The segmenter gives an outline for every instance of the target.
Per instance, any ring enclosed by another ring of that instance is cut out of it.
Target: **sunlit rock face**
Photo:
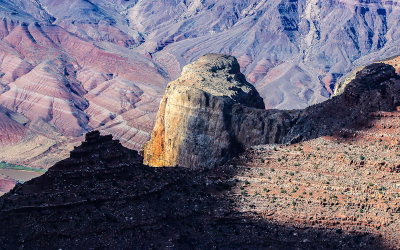
[[[184,67],[181,77],[169,84],[162,100],[151,139],[144,147],[144,154],[145,164],[156,166],[197,165],[214,165],[220,160],[218,156],[223,156],[232,150],[232,136],[229,119],[232,115],[233,104],[238,103],[248,106],[263,109],[264,103],[253,86],[246,81],[244,76],[240,72],[240,68],[236,59],[232,57],[213,54],[209,54],[202,57],[194,63]]]
[[[213,54],[208,54],[183,69],[182,76],[169,84],[162,100],[151,139],[144,147],[144,163],[156,167],[164,166],[211,167],[224,163],[231,157],[242,150],[246,145],[266,142],[266,138],[260,126],[265,126],[269,121],[256,123],[263,120],[260,115],[266,113],[263,101],[253,86],[247,82],[243,74],[241,74],[239,65],[235,57]],[[276,126],[286,119],[271,119],[270,121]],[[281,129],[276,129],[278,134]],[[269,130],[275,131],[275,127]]]
[[[389,65],[381,63],[372,64],[357,73],[355,78],[345,86],[343,93],[331,99],[308,108],[290,111],[284,110],[265,110],[263,102],[257,91],[246,80],[239,70],[237,60],[233,57],[214,54],[210,54],[202,57],[197,61],[183,68],[182,76],[169,84],[162,100],[151,139],[143,148],[145,164],[156,167],[166,166],[203,167],[212,167],[221,165],[245,149],[256,145],[276,143],[293,143],[329,135],[342,129],[367,126],[369,122],[368,113],[378,111],[393,111],[400,103],[400,78],[395,72],[395,68]]]
[[[221,53],[235,56],[238,60],[241,70],[249,82],[255,86],[268,109],[276,108],[283,109],[302,108],[328,99],[344,75],[356,68],[400,53],[398,43],[400,38],[399,23],[400,10],[398,1],[367,1],[271,0],[266,1],[250,0],[163,1],[156,4],[152,1],[99,0],[95,1],[72,0],[68,1],[45,0],[35,1],[26,0],[12,1],[0,1],[0,105],[29,119],[24,126],[30,131],[33,124],[42,124],[56,132],[60,137],[65,136],[75,139],[82,134],[95,129],[112,134],[126,146],[138,150],[150,138],[157,111],[167,83],[178,78],[183,67],[208,53]],[[34,129],[34,133],[47,137],[48,132]],[[28,152],[20,154],[22,160],[27,161]]]

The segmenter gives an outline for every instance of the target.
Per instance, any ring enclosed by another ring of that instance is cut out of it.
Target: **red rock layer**
[[[0,74],[0,104],[14,111],[23,114],[33,122],[39,119],[48,123],[61,133],[70,136],[77,136],[94,128],[98,128],[115,134],[130,147],[137,149],[148,139],[152,126],[165,80],[156,67],[150,60],[137,54],[137,60],[132,60],[121,53],[110,52],[97,46],[87,38],[68,32],[73,27],[65,24],[53,25],[30,23],[26,23],[4,19],[0,28],[0,35],[3,39],[0,43],[0,71],[5,73]],[[127,35],[122,33],[115,28],[105,24],[99,24],[97,37],[99,41],[105,40],[128,48],[131,42]],[[90,30],[90,24],[80,24],[82,30]]]
[[[27,131],[27,129],[22,125],[14,120],[10,118],[10,112],[0,106],[0,132],[1,130],[0,137],[0,146],[3,146],[8,144],[15,143],[21,141],[24,137]]]

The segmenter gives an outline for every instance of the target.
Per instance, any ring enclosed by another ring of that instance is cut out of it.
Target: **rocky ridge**
[[[282,143],[295,142],[317,138],[326,135],[330,135],[337,131],[351,127],[357,127],[362,128],[369,125],[369,113],[379,111],[394,111],[400,103],[399,97],[400,95],[400,77],[395,73],[395,69],[391,66],[383,63],[375,63],[365,67],[360,71],[356,73],[356,77],[346,86],[342,94],[334,97],[329,100],[322,103],[311,106],[301,111],[301,114],[290,131],[283,139]]]
[[[335,87],[333,95],[335,96],[338,95],[342,94],[344,90],[348,83],[349,83],[353,80],[354,80],[358,72],[362,70],[365,66],[364,66],[354,70],[349,74],[344,77],[342,81],[337,83]],[[393,66],[395,69],[397,74],[399,74],[400,72],[400,56],[393,56],[388,59],[380,61],[378,62],[380,63],[384,63]]]
[[[182,75],[179,79],[170,83],[162,100],[151,139],[144,147],[144,163],[153,166],[161,166],[212,167],[223,164],[238,153],[251,146],[263,144],[280,143],[292,143],[311,139],[331,134],[338,130],[357,125],[361,126],[368,123],[368,113],[376,111],[392,111],[400,104],[400,78],[393,67],[382,63],[368,66],[359,72],[354,79],[346,87],[343,94],[321,103],[302,110],[264,110],[262,101],[255,89],[250,88],[246,80],[239,70],[236,58],[213,54],[203,56],[196,62],[183,69]],[[252,90],[246,93],[247,87]]]
[[[19,184],[10,192],[0,198],[0,244],[4,249],[27,248],[61,248],[65,249],[86,248],[123,248],[146,249],[163,248],[219,249],[312,248],[320,249],[335,248],[346,248],[383,249],[391,246],[375,235],[359,230],[350,232],[339,227],[326,228],[298,222],[282,222],[265,219],[262,213],[249,211],[249,203],[239,204],[235,193],[242,183],[236,177],[240,169],[230,166],[208,170],[190,170],[186,168],[152,168],[142,165],[142,159],[137,152],[125,148],[110,136],[101,136],[98,131],[86,134],[86,141],[72,151],[70,157],[54,165],[46,174],[23,184]]]
[[[236,56],[243,72],[265,100],[265,107],[285,109],[301,108],[326,100],[331,94],[343,75],[354,69],[399,53],[398,40],[399,1],[360,1],[272,0],[261,2],[257,0],[165,1],[157,5],[152,1],[99,0],[95,1],[72,0],[67,2],[52,0],[24,0],[14,1],[4,0],[0,4],[0,105],[29,119],[24,128],[32,132],[15,142],[16,137],[10,136],[11,147],[2,147],[6,151],[12,151],[16,148],[33,148],[40,136],[40,141],[45,141],[46,133],[36,131],[38,123],[57,132],[58,138],[50,137],[49,141],[63,141],[62,146],[56,142],[37,151],[33,160],[29,150],[18,152],[19,158],[2,154],[1,159],[9,162],[47,168],[55,162],[47,160],[49,155],[58,162],[69,153],[63,148],[71,148],[81,135],[95,128],[119,138],[124,145],[137,150],[150,138],[158,107],[167,82],[178,78],[182,68],[207,53],[223,53]]]

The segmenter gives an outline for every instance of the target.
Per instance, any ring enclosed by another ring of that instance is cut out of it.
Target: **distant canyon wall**
[[[168,82],[179,77],[183,67],[208,53],[221,53],[235,56],[240,64],[241,71],[263,99],[267,109],[298,109],[327,100],[343,77],[353,69],[400,53],[398,43],[400,38],[398,1],[337,1],[297,0],[169,1],[158,3],[147,1],[100,0],[91,2],[79,0],[61,1],[42,0],[38,1],[18,0],[0,2],[0,96],[1,114],[11,119],[14,124],[1,131],[9,135],[14,128],[16,136],[3,137],[2,144],[14,145],[16,141],[32,141],[31,134],[46,137],[50,134],[55,141],[61,141],[60,137],[76,138],[90,130],[96,129],[112,134],[126,146],[138,150],[150,138],[159,105]],[[16,120],[7,115],[14,112],[24,117]],[[26,153],[21,153],[23,159],[29,158]]]

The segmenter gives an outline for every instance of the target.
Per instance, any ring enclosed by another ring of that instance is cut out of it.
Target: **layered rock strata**
[[[182,76],[169,84],[161,102],[151,140],[144,147],[144,163],[155,167],[164,166],[213,166],[221,164],[237,153],[242,150],[243,146],[254,142],[254,138],[261,143],[268,141],[274,142],[274,138],[259,138],[258,131],[264,126],[271,125],[277,131],[281,131],[281,127],[288,127],[285,123],[288,119],[279,114],[271,114],[271,122],[266,121],[264,125],[256,123],[257,120],[264,120],[263,113],[265,113],[263,100],[253,86],[246,81],[244,75],[240,73],[240,66],[234,57],[212,54],[208,54],[183,69]]]
[[[249,146],[276,143],[293,143],[329,134],[343,128],[368,124],[368,113],[376,111],[391,111],[399,105],[400,87],[400,80],[393,67],[382,63],[370,65],[361,70],[347,86],[342,94],[322,103],[303,110],[263,110],[264,104],[257,92],[246,80],[240,72],[238,62],[234,57],[212,54],[201,57],[198,61],[185,67],[180,78],[170,83],[162,100],[151,139],[143,148],[144,163],[155,167],[164,166],[213,167],[222,164]]]
[[[17,142],[23,139],[28,129],[24,127],[24,123],[27,121],[23,119],[23,116],[9,110],[5,108],[0,105],[0,131],[2,131],[0,134],[0,146],[2,146],[13,143]]]

